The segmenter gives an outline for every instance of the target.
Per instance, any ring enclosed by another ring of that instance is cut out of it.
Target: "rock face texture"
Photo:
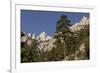
[[[89,24],[89,19],[87,17],[83,16],[83,17],[79,23],[75,23],[74,25],[70,27],[71,31],[75,32],[80,30],[84,28],[84,26]]]

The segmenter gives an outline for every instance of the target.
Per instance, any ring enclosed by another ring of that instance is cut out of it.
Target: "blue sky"
[[[89,18],[89,13],[85,13],[71,12],[60,12],[46,11],[42,11],[28,10],[21,10],[21,31],[28,33],[36,33],[34,34],[38,35],[42,32],[45,32],[49,35],[53,35],[54,31],[55,33],[56,27],[56,23],[61,15],[66,15],[69,19],[70,21],[71,19],[71,24],[75,24],[75,23],[80,21],[81,20],[83,16],[85,16]]]

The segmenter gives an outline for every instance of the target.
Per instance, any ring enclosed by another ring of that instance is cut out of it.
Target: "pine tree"
[[[73,42],[74,38],[72,38],[73,34],[70,30],[69,28],[71,26],[70,21],[67,16],[64,15],[61,16],[56,25],[56,32],[55,32],[55,36],[54,36],[55,39],[57,39],[56,42],[54,43],[56,45],[56,48],[54,48],[53,50],[55,49],[55,52],[54,53],[55,53],[54,56],[56,55],[57,60],[59,60],[59,57],[62,60],[62,59],[66,59],[66,56],[67,56],[75,50],[73,48],[74,48],[73,45],[74,42]],[[75,45],[74,45],[75,46]],[[55,52],[56,52],[56,53]]]

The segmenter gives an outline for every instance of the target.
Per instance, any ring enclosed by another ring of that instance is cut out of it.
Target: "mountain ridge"
[[[48,44],[51,44],[45,47],[46,50],[48,49],[46,47],[51,47],[49,46],[53,47],[53,42],[56,40],[52,37],[54,36],[50,36],[45,33],[47,32],[42,32],[37,36],[33,33],[34,34],[30,33],[26,34],[25,32],[22,33],[26,36],[21,37],[21,42],[27,42],[28,45],[31,45],[32,44],[32,40],[36,40],[41,43],[39,44],[42,46],[38,46],[41,48],[39,49],[43,49],[44,46]],[[76,22],[74,25],[69,27],[72,32],[76,32],[84,28],[84,26],[89,24],[89,19],[87,17],[83,16],[79,23]],[[47,43],[47,41],[48,41],[48,42]]]

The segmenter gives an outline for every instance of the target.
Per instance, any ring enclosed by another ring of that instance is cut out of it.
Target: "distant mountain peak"
[[[89,24],[89,19],[85,16],[83,16],[79,23],[75,23],[74,25],[70,27],[71,31],[73,31],[74,32],[79,30],[83,28],[84,26]]]
[[[83,16],[83,17],[79,23],[79,25],[88,25],[89,21],[89,19],[85,16]]]
[[[43,33],[40,33],[39,37],[46,37],[46,33],[45,32],[41,32]]]

